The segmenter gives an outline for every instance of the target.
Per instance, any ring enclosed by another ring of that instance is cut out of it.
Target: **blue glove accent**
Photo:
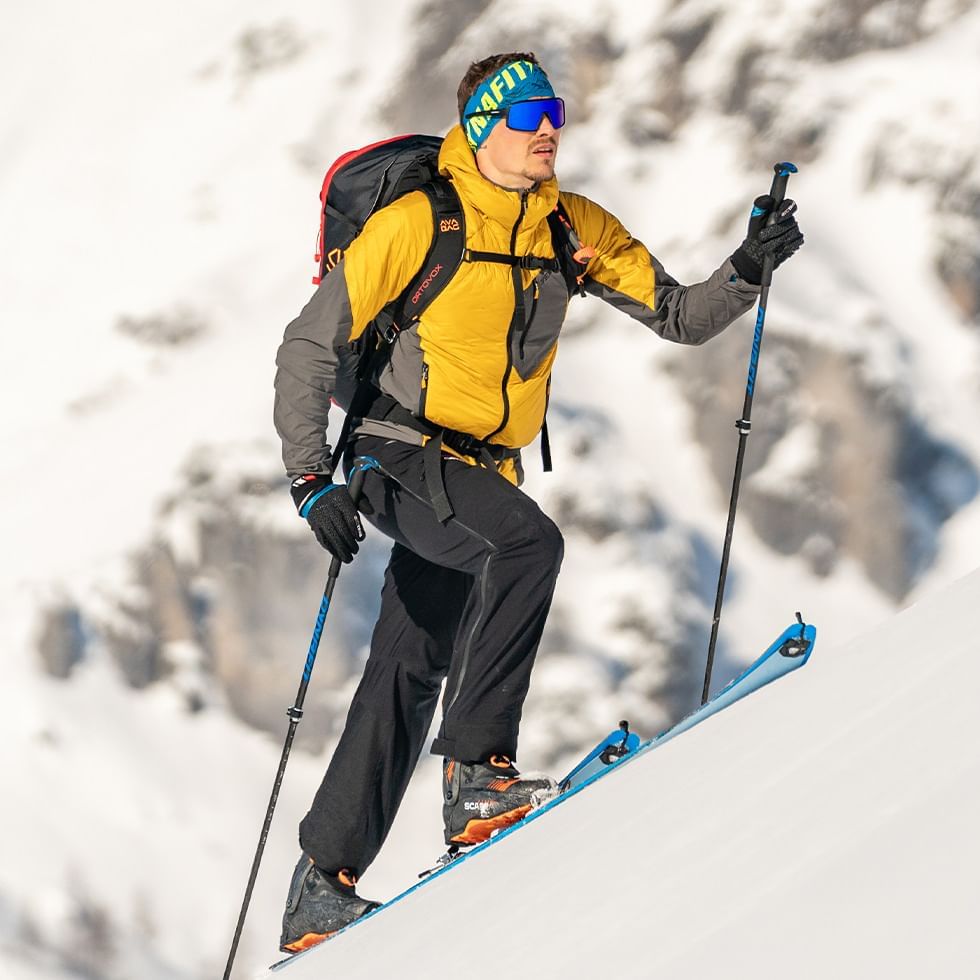
[[[303,506],[299,513],[302,518],[306,518],[310,510],[317,500],[326,494],[342,485],[334,484],[329,484],[311,497]]]

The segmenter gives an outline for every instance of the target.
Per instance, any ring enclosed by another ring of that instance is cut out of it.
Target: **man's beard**
[[[549,159],[544,159],[532,158],[532,163],[521,173],[525,178],[537,182],[541,182],[553,178],[555,174],[555,168],[557,152]]]

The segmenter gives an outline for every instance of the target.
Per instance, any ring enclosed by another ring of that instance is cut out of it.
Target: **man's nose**
[[[546,114],[543,114],[536,133],[538,136],[542,135],[553,136],[556,131],[549,118]]]

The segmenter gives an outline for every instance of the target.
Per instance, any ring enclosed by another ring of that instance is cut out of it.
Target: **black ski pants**
[[[534,659],[550,606],[563,552],[563,540],[557,527],[528,496],[492,470],[451,458],[443,458],[444,483],[455,513],[445,524],[438,522],[428,496],[421,447],[362,435],[352,447],[358,456],[374,456],[382,469],[367,471],[363,489],[368,521],[395,541],[385,575],[380,615],[373,633],[369,657],[351,705],[344,730],[310,810],[300,825],[300,846],[327,872],[346,868],[360,876],[374,860],[389,831],[429,731],[443,680],[447,679],[441,727],[430,751],[466,762],[482,760],[495,752],[516,758],[519,724]]]

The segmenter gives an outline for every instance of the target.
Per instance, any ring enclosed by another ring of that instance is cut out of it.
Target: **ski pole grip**
[[[367,470],[380,470],[380,464],[373,456],[356,456],[353,462],[352,471],[348,483],[348,491],[352,499],[356,504],[362,492],[363,484]]]
[[[766,226],[770,226],[776,223],[780,204],[784,200],[789,177],[794,173],[798,172],[798,168],[791,162],[781,162],[774,165],[774,175],[770,191],[770,195],[773,202],[769,213],[765,221]],[[763,264],[761,280],[761,284],[765,289],[771,285],[773,270],[773,258],[767,255]]]
[[[773,198],[773,211],[770,217],[770,223],[775,220],[775,207],[784,200],[788,181],[790,175],[798,172],[798,168],[792,163],[788,162],[781,162],[774,165],[774,175],[769,195]]]

